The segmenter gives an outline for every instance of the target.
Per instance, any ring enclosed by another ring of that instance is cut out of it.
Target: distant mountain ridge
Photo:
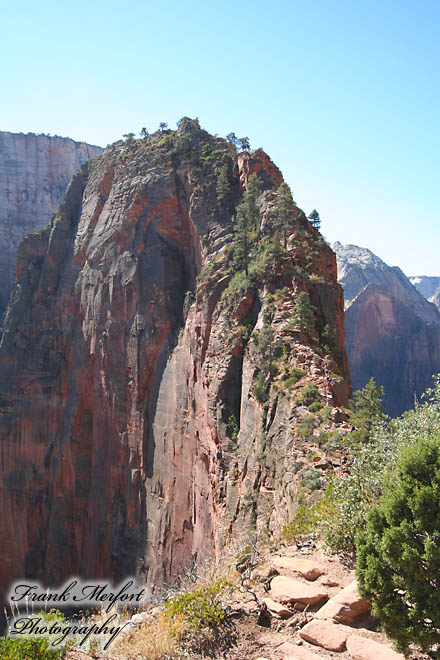
[[[368,249],[336,242],[332,246],[337,255],[338,267],[338,279],[344,288],[346,344],[354,390],[363,387],[372,375],[378,384],[385,387],[385,406],[390,415],[396,415],[413,406],[414,395],[419,396],[432,382],[432,375],[440,371],[440,313],[433,303],[427,301],[398,267],[390,267]]]

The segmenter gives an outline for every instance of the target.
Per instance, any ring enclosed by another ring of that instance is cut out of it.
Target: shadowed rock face
[[[292,483],[296,426],[307,411],[294,402],[299,387],[313,381],[325,398],[324,364],[337,374],[330,404],[346,406],[350,380],[344,345],[342,288],[337,284],[335,256],[299,209],[290,235],[288,255],[244,291],[225,291],[231,279],[226,248],[232,240],[232,218],[251,174],[257,172],[264,189],[260,197],[261,225],[270,230],[269,210],[282,175],[262,150],[236,156],[224,140],[210,136],[194,121],[184,119],[176,133],[159,133],[134,143],[115,143],[99,160],[84,166],[74,179],[52,226],[27,238],[20,246],[17,264],[18,280],[5,317],[0,353],[0,443],[2,454],[0,490],[0,580],[3,588],[16,577],[33,576],[53,585],[70,575],[113,578],[136,574],[153,586],[169,580],[192,561],[215,555],[230,537],[238,538],[252,528],[280,524],[294,505]],[[253,393],[254,379],[266,357],[251,331],[258,331],[270,306],[274,335],[283,341],[283,369],[300,366],[307,375],[290,389],[272,385],[264,404]],[[296,295],[307,290],[315,310],[315,327],[310,334],[291,322]],[[228,199],[218,202],[216,188],[218,173],[226,162],[231,190]],[[331,354],[326,357],[319,348],[318,330],[327,324],[335,330]]]
[[[432,375],[440,371],[440,314],[434,305],[426,301],[405,276],[399,268],[388,266],[367,249],[336,243],[332,246],[337,255],[339,280],[344,288],[345,308],[346,345],[354,389],[362,388],[373,375],[378,384],[385,387],[384,402],[387,412],[394,416],[413,406],[415,395],[420,396],[432,383]]]
[[[0,324],[15,278],[15,267],[18,245],[25,236],[45,227],[63,199],[73,174],[87,161],[100,155],[103,150],[99,147],[78,142],[65,138],[31,134],[17,134],[0,131]]]
[[[440,310],[440,277],[436,276],[414,276],[409,278],[414,287],[430,302],[432,302]]]

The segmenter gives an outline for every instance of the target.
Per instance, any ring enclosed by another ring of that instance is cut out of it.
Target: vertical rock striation
[[[247,535],[248,529],[268,529],[286,520],[293,507],[297,426],[309,412],[301,396],[303,386],[314,384],[319,399],[337,407],[346,405],[350,387],[344,341],[342,288],[337,284],[335,254],[297,208],[283,258],[256,263],[252,279],[234,287],[229,248],[233,232],[232,217],[253,172],[263,185],[259,203],[261,235],[271,237],[271,210],[282,175],[263,150],[237,155],[226,142],[201,130],[197,122],[184,118],[176,132],[157,133],[142,141],[114,144],[97,160],[85,165],[75,177],[52,225],[22,241],[17,263],[18,280],[6,314],[0,350],[0,582],[3,588],[15,577],[32,576],[54,585],[71,574],[118,579],[134,573],[153,586],[170,580],[186,565],[218,554],[228,539]],[[308,292],[313,310],[313,325],[308,331],[297,322],[294,311],[299,292]],[[228,169],[229,194],[220,203],[216,188],[220,170]],[[271,372],[257,394],[256,382],[270,356]],[[261,331],[270,317],[271,339],[264,344]],[[334,388],[329,394],[324,369],[333,371]],[[289,380],[293,368],[303,370]]]
[[[17,134],[0,131],[0,320],[3,315],[15,278],[15,265],[18,245],[25,236],[44,227],[63,199],[72,176],[85,162],[100,155],[103,150],[99,147],[90,145],[67,138],[31,134]]]

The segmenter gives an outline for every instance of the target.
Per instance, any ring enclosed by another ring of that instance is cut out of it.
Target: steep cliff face
[[[426,299],[436,305],[437,308],[440,309],[440,277],[436,276],[415,276],[408,278],[413,285],[422,295]]]
[[[65,138],[31,134],[17,134],[0,131],[0,324],[15,278],[15,264],[18,245],[25,236],[44,227],[63,199],[72,176],[87,161],[98,156],[103,152],[101,148]]]
[[[385,387],[384,403],[387,411],[394,416],[413,406],[415,395],[419,395],[432,385],[432,375],[440,371],[440,315],[435,306],[425,300],[399,268],[388,266],[367,249],[336,243],[332,246],[337,255],[339,280],[344,288],[346,310],[345,314],[346,344],[354,389],[361,388],[373,376],[378,384]]]
[[[27,238],[20,246],[17,265],[18,281],[6,314],[0,351],[0,440],[2,453],[0,503],[0,580],[3,587],[17,576],[36,576],[53,584],[72,574],[113,578],[136,573],[153,586],[170,579],[191,561],[217,554],[232,535],[237,538],[252,529],[268,529],[285,520],[293,508],[295,461],[301,442],[296,427],[306,416],[314,433],[306,393],[334,408],[346,405],[350,386],[344,344],[342,288],[337,284],[335,255],[298,208],[293,215],[286,249],[275,259],[272,221],[275,192],[283,176],[262,150],[236,155],[223,139],[211,137],[194,121],[183,119],[177,132],[157,133],[145,140],[112,145],[99,160],[84,166],[73,181],[52,226]],[[232,218],[253,173],[258,175],[262,189],[258,199],[261,254],[250,266],[249,278],[233,275],[231,261]],[[313,318],[307,329],[294,314],[299,293],[308,293]],[[220,172],[227,172],[227,194],[218,195]],[[328,390],[324,369],[333,372],[333,386]],[[345,418],[340,408],[333,411],[335,417]]]

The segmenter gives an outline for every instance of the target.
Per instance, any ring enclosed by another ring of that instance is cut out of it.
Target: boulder
[[[263,581],[279,574],[278,570],[269,562],[264,562],[253,569],[251,576],[252,580]]]
[[[353,634],[348,636],[346,644],[347,649],[353,660],[404,660],[404,656],[398,653],[389,647],[368,638],[362,637],[359,635]]]
[[[281,603],[276,602],[270,598],[264,598],[263,601],[266,605],[269,611],[277,615],[282,618],[287,618],[292,616],[293,612],[284,605],[280,604]]]
[[[338,652],[344,650],[348,634],[340,629],[338,625],[317,620],[313,620],[306,625],[300,632],[300,637],[306,641],[326,649],[330,651],[334,651]]]
[[[357,588],[357,582],[353,581],[339,593],[331,599],[315,613],[314,617],[321,620],[332,619],[339,623],[353,624],[360,618],[368,614],[370,609],[370,603],[361,597]]]
[[[306,584],[294,578],[283,576],[276,576],[271,582],[271,588],[270,595],[273,600],[283,604],[299,603],[305,605],[312,605],[328,598],[328,593],[320,586]]]
[[[295,557],[275,556],[271,558],[271,560],[274,567],[279,570],[284,570],[295,573],[298,573],[308,580],[314,580],[321,575],[326,574],[326,569],[315,562],[310,560]]]

